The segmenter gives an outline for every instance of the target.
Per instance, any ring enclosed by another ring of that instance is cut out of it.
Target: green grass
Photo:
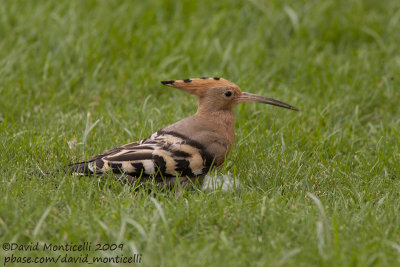
[[[335,1],[263,1],[259,0],[239,1],[151,1],[1,1],[0,13],[0,243],[11,242],[25,245],[34,242],[61,244],[68,242],[122,243],[124,256],[136,251],[142,254],[142,266],[391,266],[400,264],[400,2],[395,0]],[[114,181],[99,182],[94,178],[79,178],[61,174],[43,179],[31,173],[55,170],[69,163],[84,159],[110,148],[146,137],[157,130],[195,112],[195,99],[180,91],[162,86],[158,81],[203,76],[221,76],[238,84],[243,90],[275,98],[301,108],[299,113],[259,104],[243,104],[236,109],[236,143],[226,163],[215,175],[227,174],[240,183],[238,188],[225,191],[186,191],[181,195],[159,192],[149,196],[145,190],[135,191]],[[60,252],[13,252],[17,256],[59,256]],[[13,253],[0,249],[1,263]]]

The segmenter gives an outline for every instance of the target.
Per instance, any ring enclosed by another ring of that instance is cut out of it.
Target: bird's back
[[[232,146],[222,140],[226,139],[216,130],[209,126],[207,122],[197,116],[193,116],[182,120],[165,128],[138,142],[130,143],[107,151],[85,162],[70,165],[69,167],[72,172],[79,175],[101,174],[106,172],[121,173],[134,177],[170,177],[185,176],[190,177],[203,176],[214,166],[218,166],[222,164],[226,154]]]

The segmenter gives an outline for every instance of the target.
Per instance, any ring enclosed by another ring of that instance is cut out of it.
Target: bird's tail
[[[80,163],[75,163],[68,166],[67,165],[66,171],[75,175],[83,176],[92,175],[93,173],[93,172],[89,167],[89,162],[78,162]]]
[[[32,171],[31,171],[29,176],[35,176],[43,178],[46,177],[54,177],[58,174],[62,173],[67,174],[71,174],[81,176],[85,176],[92,175],[93,171],[89,168],[89,163],[91,162],[78,162],[80,163],[75,163],[59,169],[53,170],[47,171],[49,170],[43,170],[38,166],[37,165],[38,170]]]

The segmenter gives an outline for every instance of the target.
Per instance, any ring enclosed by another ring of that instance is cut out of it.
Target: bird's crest
[[[162,84],[179,89],[184,90],[190,93],[198,95],[200,89],[219,88],[238,88],[238,86],[232,82],[229,81],[223,78],[215,77],[203,77],[199,78],[193,78],[181,80],[175,80],[161,81]]]

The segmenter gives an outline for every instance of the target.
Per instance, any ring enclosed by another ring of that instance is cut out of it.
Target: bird
[[[244,92],[234,83],[223,78],[215,77],[203,77],[178,80],[172,80],[160,81],[163,85],[181,90],[197,97],[197,111],[194,115],[187,117],[161,129],[145,139],[120,146],[106,151],[85,161],[72,164],[68,166],[68,171],[77,176],[104,175],[111,174],[118,178],[130,183],[155,183],[157,187],[169,186],[174,185],[178,182],[184,186],[197,181],[203,181],[204,177],[211,169],[220,167],[227,157],[235,141],[235,120],[234,107],[238,104],[244,102],[254,102],[267,104],[298,111],[296,107],[271,98]]]

